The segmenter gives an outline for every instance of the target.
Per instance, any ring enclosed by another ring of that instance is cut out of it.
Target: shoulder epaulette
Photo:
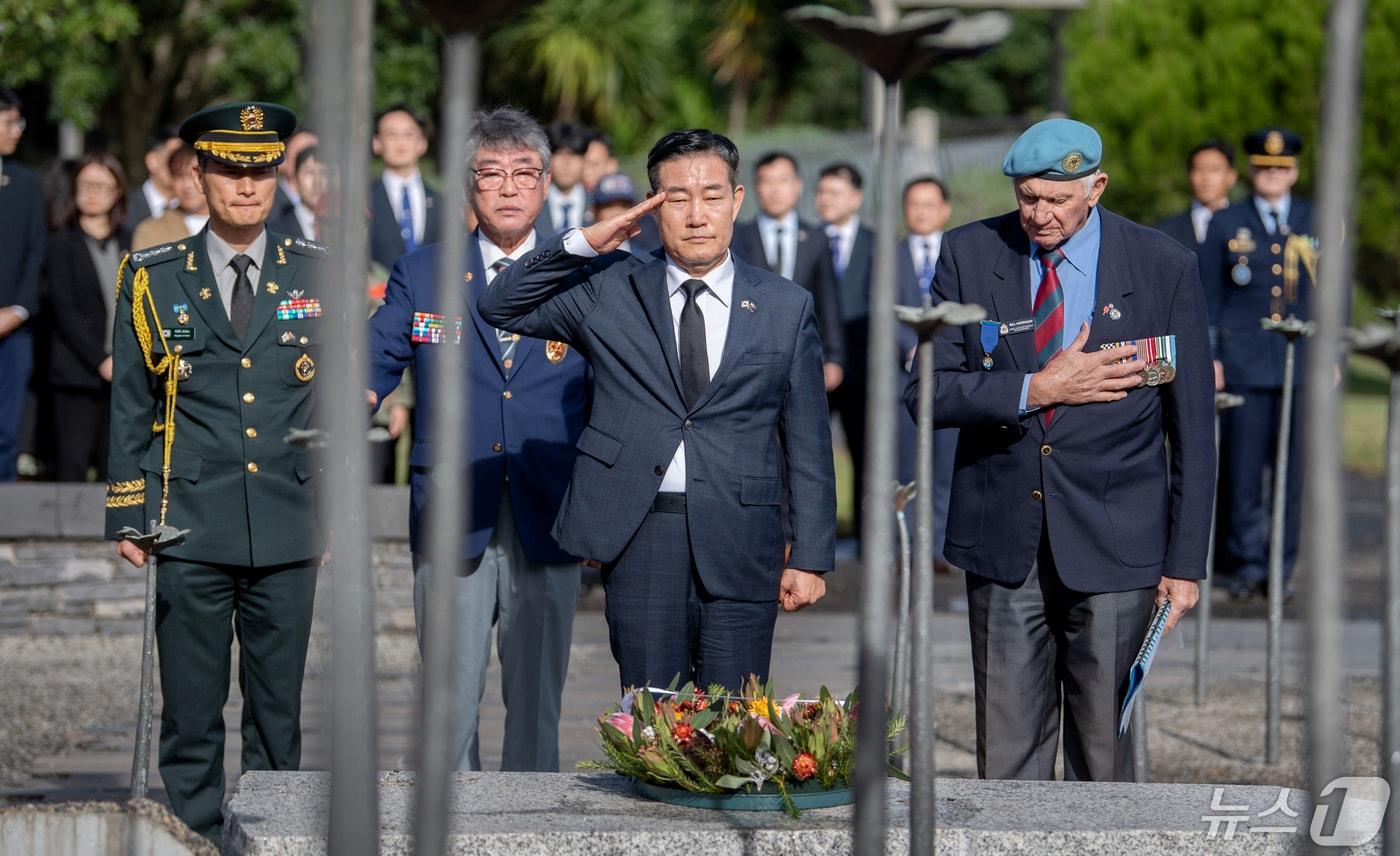
[[[319,258],[328,258],[330,250],[325,244],[299,237],[283,237],[280,244],[287,250],[303,255]]]
[[[178,242],[165,244],[139,251],[132,252],[129,257],[129,263],[132,268],[145,267],[182,257],[186,249],[186,244],[182,241]]]

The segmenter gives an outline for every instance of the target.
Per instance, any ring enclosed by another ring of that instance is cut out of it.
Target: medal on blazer
[[[1248,264],[1247,256],[1240,256],[1236,265],[1232,268],[1231,277],[1233,282],[1237,285],[1243,287],[1248,285],[1252,279],[1252,272]]]
[[[980,323],[980,343],[984,353],[982,364],[983,370],[990,370],[994,367],[992,353],[995,349],[1001,336],[1006,330],[1006,325],[994,320],[985,320]]]
[[[564,343],[556,341],[547,341],[545,345],[545,353],[547,358],[550,363],[555,364],[561,363],[567,354],[568,346]]]
[[[1145,386],[1154,387],[1173,382],[1176,375],[1177,349],[1175,335],[1170,335],[1151,337],[1125,342],[1106,343],[1100,346],[1102,351],[1128,344],[1134,344],[1137,348],[1136,358],[1146,364],[1140,375]]]

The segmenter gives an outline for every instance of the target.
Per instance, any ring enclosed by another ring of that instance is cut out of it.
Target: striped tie
[[[1033,312],[1035,325],[1034,340],[1039,368],[1043,369],[1054,356],[1061,350],[1064,321],[1063,292],[1056,268],[1066,258],[1061,250],[1057,248],[1039,253],[1044,272],[1034,299]],[[1048,407],[1043,410],[1046,427],[1053,420],[1055,407]]]

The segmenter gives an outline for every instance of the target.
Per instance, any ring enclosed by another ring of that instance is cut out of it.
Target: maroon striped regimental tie
[[[1034,334],[1034,343],[1037,355],[1038,368],[1043,369],[1062,348],[1062,338],[1064,322],[1063,292],[1056,268],[1065,258],[1063,251],[1057,248],[1038,253],[1044,271],[1034,299],[1033,312],[1035,325]],[[1054,418],[1055,407],[1043,408],[1046,427]]]

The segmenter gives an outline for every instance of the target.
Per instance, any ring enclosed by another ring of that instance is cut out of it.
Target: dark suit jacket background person
[[[27,389],[34,358],[33,334],[29,322],[38,310],[41,268],[45,257],[46,213],[39,177],[32,171],[14,161],[13,156],[25,127],[21,101],[10,89],[0,89],[0,246],[4,247],[0,254],[0,482],[13,481],[17,476],[18,437],[25,407]]]
[[[1212,384],[1205,301],[1193,254],[1162,234],[1096,207],[1108,177],[1097,169],[1102,150],[1097,133],[1084,124],[1057,118],[1031,127],[1008,152],[1003,171],[1015,181],[1019,211],[953,229],[945,237],[934,280],[938,298],[986,307],[989,320],[1015,325],[1033,315],[1032,250],[1063,253],[1064,335],[1037,354],[1033,330],[1002,335],[990,349],[991,367],[985,369],[981,325],[946,329],[936,338],[936,418],[940,427],[960,427],[945,556],[966,571],[976,688],[979,775],[988,778],[1053,779],[1063,705],[1066,778],[1132,781],[1131,736],[1116,740],[1116,722],[1126,674],[1143,638],[1155,600],[1172,599],[1174,620],[1194,605],[1204,568],[1214,476]],[[1156,387],[1139,386],[1143,365],[1129,345],[1100,351],[1100,345],[1174,333],[1178,348],[1176,380]],[[918,392],[913,382],[904,395],[912,411]],[[1038,363],[1052,348],[1062,348],[1042,367]]]
[[[791,283],[733,258],[727,246],[744,191],[735,181],[739,155],[730,140],[707,130],[669,133],[652,148],[647,163],[654,196],[620,216],[550,239],[524,262],[510,267],[477,304],[487,322],[527,335],[560,340],[580,350],[595,372],[594,403],[554,532],[564,550],[602,562],[611,642],[623,686],[665,684],[674,678],[734,686],[748,674],[767,675],[777,605],[797,610],[821,597],[834,562],[835,499],[831,441],[812,297]],[[666,256],[644,260],[608,253],[637,231],[637,219],[656,210]],[[793,538],[786,564],[781,507],[787,498]]]
[[[796,212],[803,190],[795,158],[786,152],[770,152],[759,158],[754,167],[756,196],[761,210],[755,220],[740,224],[734,230],[732,249],[738,258],[792,280],[812,294],[824,355],[824,381],[827,392],[836,389],[843,381],[848,354],[843,327],[842,304],[826,235],[821,227],[799,219]],[[770,248],[766,243],[767,233],[780,237],[779,246]]]

